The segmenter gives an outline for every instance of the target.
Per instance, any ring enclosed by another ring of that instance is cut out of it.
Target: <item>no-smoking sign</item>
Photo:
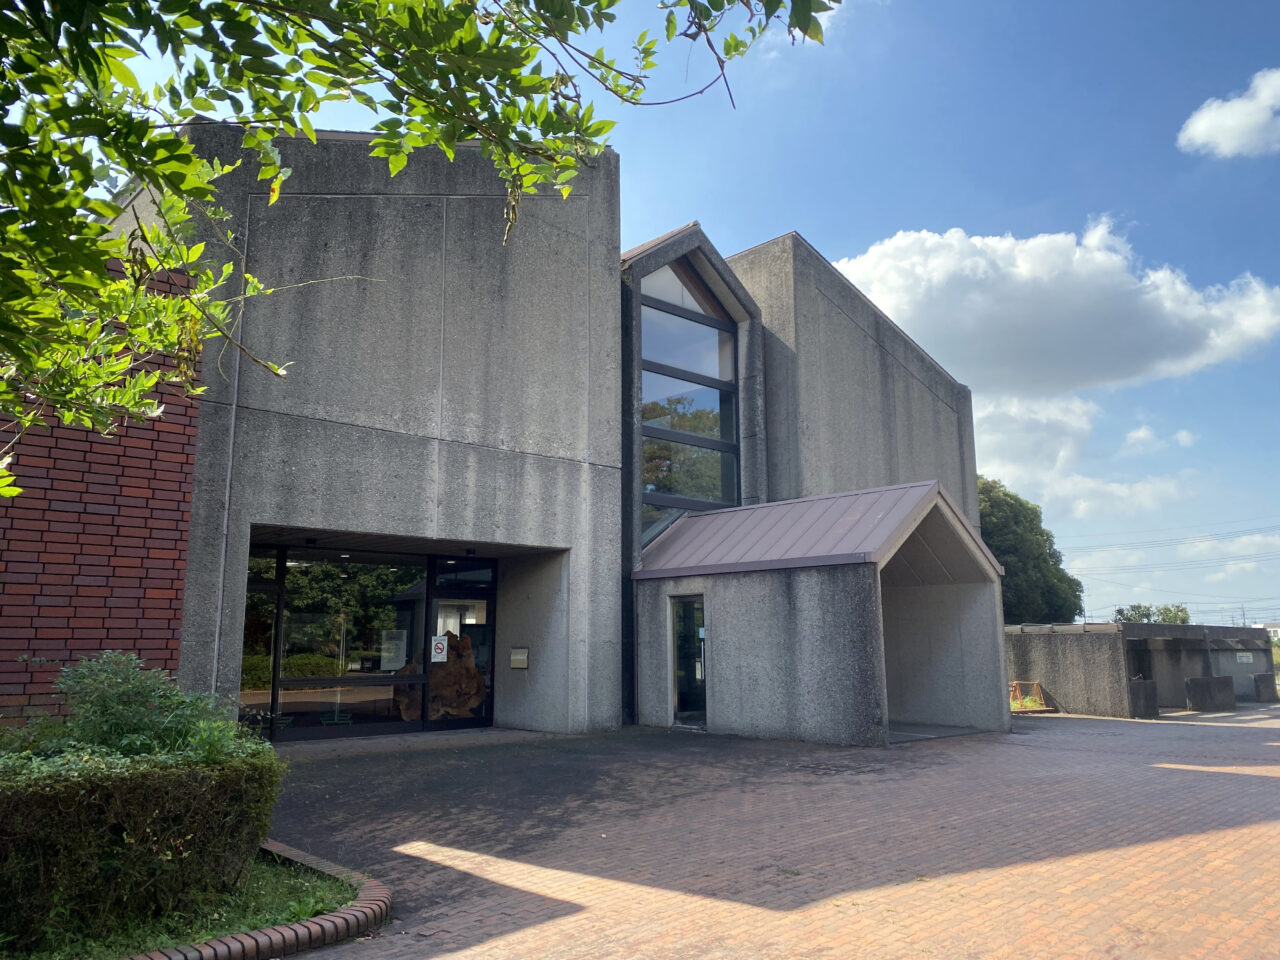
[[[435,636],[431,638],[431,662],[447,662],[448,645],[446,636]]]

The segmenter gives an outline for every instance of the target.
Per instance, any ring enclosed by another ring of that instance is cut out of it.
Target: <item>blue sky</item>
[[[726,255],[795,229],[840,267],[927,350],[974,390],[980,470],[1040,504],[1072,570],[1083,578],[1090,618],[1106,619],[1116,603],[1184,601],[1205,622],[1280,620],[1280,426],[1280,76],[1249,94],[1255,73],[1280,67],[1280,5],[1273,3],[1041,3],[925,0],[853,1],[830,18],[825,47],[769,41],[731,71],[737,110],[720,91],[668,108],[603,110],[620,121],[612,140],[622,159],[624,248],[696,218]],[[656,91],[666,93],[686,83],[686,55],[669,52]],[[695,58],[687,65],[689,86],[705,77],[708,64]],[[641,29],[644,4],[634,4],[623,27]],[[1180,131],[1211,97],[1225,102],[1201,113],[1180,143]]]
[[[696,219],[726,256],[791,230],[799,231],[974,393],[979,470],[1041,505],[1071,570],[1084,581],[1089,619],[1108,619],[1117,603],[1185,601],[1199,622],[1280,621],[1280,426],[1280,3],[1248,2],[949,0],[849,0],[827,20],[827,44],[790,45],[782,35],[767,39],[730,70],[737,109],[719,89],[672,107],[626,108],[597,96],[597,113],[619,121],[610,141],[621,156],[623,249]],[[664,54],[650,94],[659,99],[701,86],[711,65],[677,41]],[[618,52],[643,27],[661,35],[661,17],[651,3],[629,0],[608,40]],[[368,114],[337,108],[316,125],[352,128],[369,124]]]

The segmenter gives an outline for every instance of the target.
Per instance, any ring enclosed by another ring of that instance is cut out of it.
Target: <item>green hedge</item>
[[[178,912],[234,887],[267,834],[283,767],[272,747],[227,719],[231,705],[204,696],[182,693],[164,671],[147,670],[135,655],[110,651],[63,668],[56,683],[69,709],[64,721],[48,718],[0,737],[0,942],[15,940],[20,948],[36,947],[48,936],[71,933],[97,938],[146,918]]]
[[[101,935],[133,919],[168,914],[215,892],[233,888],[267,834],[280,777],[280,764],[268,744],[245,755],[209,765],[163,756],[119,757],[89,751],[29,762],[24,770],[0,768],[0,904],[0,930],[24,944],[37,943],[47,925],[74,925],[90,935]]]
[[[271,655],[255,655],[251,654],[242,657],[240,690],[260,690],[269,689],[271,685]]]
[[[345,671],[343,662],[337,658],[310,653],[302,653],[284,658],[281,663],[281,676],[288,678],[314,678],[342,676]]]
[[[325,678],[342,676],[345,672],[343,662],[337,658],[311,653],[301,653],[284,658],[281,664],[281,676],[285,678]],[[261,690],[271,688],[271,655],[246,655],[242,658],[240,690]]]

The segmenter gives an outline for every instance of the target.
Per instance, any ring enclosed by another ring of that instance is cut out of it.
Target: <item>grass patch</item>
[[[219,936],[302,920],[341,908],[354,900],[356,886],[261,851],[250,867],[247,879],[241,887],[189,912],[143,922],[138,920],[107,937],[93,940],[65,936],[59,939],[57,917],[50,918],[50,931],[42,950],[11,952],[0,942],[0,960],[111,960],[170,947],[199,943]]]
[[[1045,709],[1045,703],[1041,698],[1034,696],[1027,696],[1020,698],[1015,697],[1010,699],[1010,709],[1014,711],[1023,710],[1041,710]]]

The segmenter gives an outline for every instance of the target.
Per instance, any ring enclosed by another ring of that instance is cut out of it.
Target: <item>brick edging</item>
[[[349,870],[276,841],[267,839],[262,849],[331,876],[351,882],[358,886],[354,902],[347,907],[300,922],[280,925],[244,933],[232,934],[199,944],[159,950],[130,957],[125,960],[269,960],[336,943],[365,934],[384,923],[390,916],[391,895],[388,887],[364,874]]]

